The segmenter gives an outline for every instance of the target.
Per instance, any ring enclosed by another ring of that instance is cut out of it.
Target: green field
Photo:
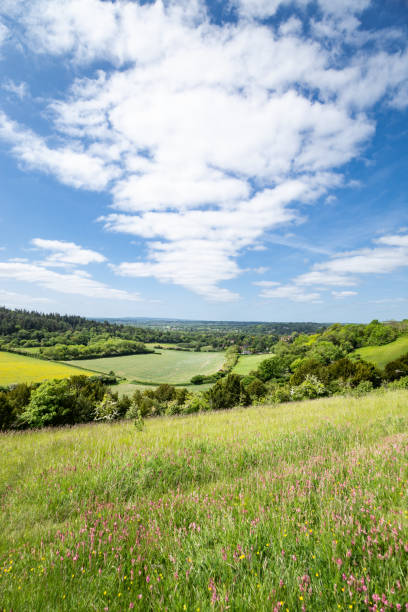
[[[29,382],[39,382],[47,379],[64,378],[80,374],[91,375],[94,373],[83,370],[60,363],[42,360],[31,357],[4,352],[0,352],[0,384],[5,386],[16,383]]]
[[[248,375],[251,371],[256,370],[260,363],[266,359],[272,356],[272,354],[257,354],[255,355],[240,355],[237,363],[233,368],[232,372],[240,375]]]
[[[408,601],[407,543],[408,539],[407,485],[408,479],[408,395],[406,391],[374,393],[359,399],[339,397],[308,402],[257,407],[183,417],[148,419],[144,431],[137,431],[132,422],[85,425],[52,430],[1,434],[0,492],[2,499],[0,518],[0,598],[1,609],[36,612],[158,610],[202,612],[225,610],[263,612],[277,610],[300,611],[368,610],[371,603],[386,597],[388,604],[382,608],[396,610]]]
[[[368,361],[373,363],[382,369],[390,362],[400,357],[408,352],[408,336],[402,336],[393,342],[382,346],[369,346],[358,349],[350,355],[353,356],[360,355],[361,359]]]
[[[180,384],[188,384],[192,376],[198,374],[209,375],[220,369],[224,363],[225,355],[221,352],[191,352],[168,350],[158,350],[158,354],[146,354],[64,362],[106,373],[112,370],[117,375],[130,381],[161,383]]]
[[[124,395],[132,395],[136,389],[143,391],[147,389],[155,389],[156,386],[125,382],[115,385],[111,385],[110,388],[113,392],[117,392],[121,398]],[[191,392],[202,392],[207,390],[211,387],[213,383],[206,383],[201,385],[183,385],[183,389],[184,388]]]

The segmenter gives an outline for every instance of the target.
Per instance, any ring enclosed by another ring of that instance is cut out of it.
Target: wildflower
[[[243,559],[245,559],[245,554],[243,554],[238,558],[242,560]]]

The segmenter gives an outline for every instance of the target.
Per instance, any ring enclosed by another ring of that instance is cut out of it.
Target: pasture
[[[351,354],[351,357],[358,355],[364,360],[373,363],[382,369],[390,362],[400,357],[408,352],[408,336],[401,336],[395,341],[385,345],[379,346],[369,346],[358,349]]]
[[[220,369],[224,363],[225,355],[221,352],[193,352],[158,349],[156,354],[146,354],[64,362],[106,373],[113,371],[120,377],[131,381],[175,384],[188,384],[192,376],[198,374],[209,375]]]
[[[61,378],[65,378],[76,375],[91,375],[94,373],[88,371],[72,367],[63,363],[42,360],[27,356],[4,352],[0,352],[0,385],[6,386],[15,383],[21,383],[40,382],[47,379]]]
[[[252,355],[240,355],[237,363],[232,370],[233,373],[238,374],[244,376],[248,375],[251,371],[256,370],[261,362],[270,357],[272,357],[272,354],[256,354]]]
[[[132,395],[138,388],[141,392],[147,389],[154,389],[157,387],[154,385],[150,385],[134,383],[124,382],[115,385],[111,385],[110,388],[113,392],[118,393],[121,398],[124,395],[132,396]],[[205,384],[197,385],[190,384],[188,385],[183,385],[181,386],[191,392],[202,392],[207,390],[211,387],[213,383],[203,383]]]
[[[5,610],[41,612],[155,610],[195,611],[223,610],[268,611],[401,609],[408,600],[407,550],[408,546],[407,484],[408,480],[408,396],[406,390],[371,394],[359,399],[339,397],[308,402],[255,407],[183,417],[148,419],[144,431],[137,431],[132,422],[84,425],[70,428],[1,434],[0,482],[2,505],[0,516],[0,603]]]

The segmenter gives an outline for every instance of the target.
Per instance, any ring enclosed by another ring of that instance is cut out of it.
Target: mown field
[[[408,392],[396,391],[359,398],[332,398],[305,403],[243,409],[191,416],[150,419],[141,433],[129,422],[90,425],[36,432],[1,434],[0,604],[5,610],[38,612],[106,610],[181,611],[233,610],[264,611],[401,610],[408,601],[408,523],[407,500],[408,464]]]
[[[207,375],[215,372],[221,368],[226,357],[223,352],[193,352],[158,349],[158,354],[146,354],[66,362],[106,373],[112,370],[117,375],[130,381],[151,382],[159,384],[163,383],[178,384],[188,384],[192,376],[199,374]]]
[[[94,373],[81,369],[70,367],[62,363],[51,362],[30,357],[0,351],[0,385],[6,386],[14,383],[31,382],[39,382],[47,379],[64,378],[80,374],[91,375]]]
[[[138,389],[141,391],[148,389],[154,389],[157,387],[150,385],[140,384],[136,384],[125,382],[110,386],[111,392],[118,393],[121,398],[124,395],[132,396],[135,390]],[[183,385],[183,389],[184,388],[191,392],[202,392],[207,390],[211,387],[213,383],[205,383],[200,385]]]
[[[251,371],[256,370],[261,362],[268,358],[272,356],[271,354],[258,354],[254,355],[240,355],[237,363],[234,367],[232,371],[233,373],[245,376],[249,374]]]
[[[376,365],[382,369],[390,362],[400,357],[408,352],[408,336],[402,336],[393,342],[382,346],[369,346],[358,349],[350,356],[360,355],[361,358]]]

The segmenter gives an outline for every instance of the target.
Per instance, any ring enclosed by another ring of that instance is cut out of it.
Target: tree
[[[30,402],[22,415],[22,419],[31,427],[41,427],[51,425],[56,425],[71,424],[74,422],[72,416],[72,408],[75,400],[75,396],[69,385],[69,381],[65,379],[63,380],[45,381],[32,393]]]
[[[274,378],[278,378],[282,376],[285,372],[286,368],[285,364],[281,358],[274,356],[263,361],[259,364],[257,372],[257,376],[261,381],[265,382]]]

